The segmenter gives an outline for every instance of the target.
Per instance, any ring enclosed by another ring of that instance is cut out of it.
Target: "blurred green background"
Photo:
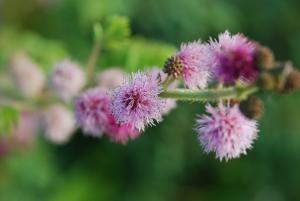
[[[85,137],[78,131],[72,141],[63,146],[52,145],[41,137],[33,148],[22,152],[14,152],[0,160],[0,201],[33,201],[38,200],[61,201],[94,201],[98,200],[127,201],[198,201],[217,200],[233,201],[237,200],[250,201],[285,201],[300,200],[300,106],[300,93],[286,96],[281,96],[274,94],[260,94],[266,104],[266,113],[259,123],[260,133],[254,147],[246,156],[227,162],[220,162],[215,159],[213,154],[208,155],[204,154],[192,129],[196,114],[203,112],[203,105],[199,104],[181,103],[159,126],[150,128],[138,139],[129,143],[125,146],[114,144],[105,139],[97,139]],[[107,22],[115,14],[127,17],[118,20],[116,27],[126,31],[128,17],[132,37],[125,43],[116,40],[113,46],[103,53],[96,67],[122,66],[129,71],[134,71],[145,66],[162,65],[164,61],[182,41],[195,40],[199,38],[205,40],[227,29],[233,33],[240,32],[272,48],[278,60],[292,60],[296,66],[300,64],[300,2],[296,0],[254,0],[250,1],[230,0],[224,1],[204,0],[66,0],[0,0],[0,71],[5,71],[9,56],[14,51],[20,49],[27,52],[47,72],[57,60],[68,57],[85,64],[93,44],[92,26],[97,22]]]

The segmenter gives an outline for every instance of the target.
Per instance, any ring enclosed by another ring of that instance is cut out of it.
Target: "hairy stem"
[[[258,91],[258,88],[255,86],[249,86],[245,87],[231,87],[220,89],[199,90],[199,91],[192,90],[186,89],[177,89],[173,90],[165,91],[160,94],[160,97],[165,98],[170,98],[179,100],[184,101],[215,101],[227,99],[243,100],[247,98],[249,95]]]

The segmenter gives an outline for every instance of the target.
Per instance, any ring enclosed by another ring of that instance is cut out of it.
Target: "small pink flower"
[[[254,140],[257,138],[257,133],[258,131],[256,121],[248,119],[241,114],[237,105],[231,107],[220,104],[217,108],[214,108],[209,105],[206,106],[206,109],[210,116],[204,115],[197,119],[197,125],[196,129],[195,129],[199,136],[199,140],[204,148],[205,152],[215,152],[217,157],[222,161],[224,157],[227,162],[228,159],[237,158],[242,154],[246,154],[246,150],[251,148]]]
[[[73,62],[69,60],[64,60],[58,63],[57,63],[51,77],[51,86],[58,96],[62,98],[63,100],[67,102],[69,101],[80,92],[85,83],[85,75],[83,71],[79,66],[78,64]]]
[[[11,60],[10,69],[11,73],[14,83],[23,95],[27,96],[28,97],[33,97],[38,95],[40,94],[44,87],[45,81],[45,76],[40,66],[39,66],[30,59],[27,55],[21,53],[17,53],[12,56]]]
[[[117,143],[126,144],[128,140],[137,138],[140,134],[140,132],[132,126],[133,125],[129,123],[125,124],[118,124],[115,118],[112,114],[109,114],[108,117],[108,123],[106,127],[106,133],[110,140]]]
[[[181,77],[184,81],[185,85],[189,88],[194,89],[200,88],[201,89],[206,88],[211,76],[210,69],[208,65],[210,60],[210,52],[207,44],[203,44],[199,41],[186,44],[182,44],[180,50],[167,60],[164,66],[166,73],[175,77]]]
[[[114,90],[113,95],[113,100],[111,106],[112,112],[116,119],[120,123],[131,123],[136,129],[140,130],[144,130],[145,126],[150,125],[154,125],[155,121],[158,122],[162,120],[162,111],[165,105],[165,101],[159,97],[162,87],[158,83],[156,77],[152,76],[142,73],[137,73],[132,75],[129,79],[124,82],[123,85]]]
[[[74,115],[66,108],[60,105],[52,105],[43,112],[42,121],[43,129],[44,127],[45,136],[47,139],[56,144],[63,144],[69,141],[69,140],[74,132],[75,128],[75,122]]]
[[[258,74],[258,69],[254,61],[254,57],[256,46],[254,42],[250,41],[244,36],[240,34],[232,35],[227,31],[224,33],[220,34],[217,42],[211,40],[211,51],[212,55],[211,60],[211,65],[215,71],[216,76],[219,81],[228,84],[234,84],[238,80],[246,82],[251,82],[255,80]]]
[[[98,137],[101,137],[105,131],[106,126],[109,120],[107,115],[110,113],[109,106],[111,102],[111,98],[110,97],[105,90],[97,88],[95,89],[91,89],[83,93],[76,101],[76,114],[77,124],[84,129],[83,130],[86,134]]]

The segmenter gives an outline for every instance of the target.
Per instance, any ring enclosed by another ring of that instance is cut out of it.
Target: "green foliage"
[[[17,29],[9,28],[5,28],[0,31],[0,49],[2,50],[0,53],[0,66],[4,65],[8,62],[10,55],[16,52],[21,51],[27,54],[40,64],[42,68],[46,71],[50,69],[55,62],[60,59],[67,57],[68,53],[61,42],[49,39],[45,39],[37,34],[30,32],[26,32],[20,33]]]
[[[129,21],[127,17],[118,16],[114,15],[107,18],[103,24],[103,30],[104,28],[103,37],[103,48],[109,50],[114,50],[124,48],[127,44],[128,46],[128,39],[130,35],[130,30]]]
[[[81,24],[86,27],[90,27],[95,22],[100,20],[109,15],[117,13],[122,14],[128,14],[128,13],[132,0],[125,0],[127,1],[121,0],[83,0],[85,1],[79,0],[74,0],[74,2],[79,18]]]
[[[7,135],[11,134],[14,128],[18,122],[19,117],[19,113],[18,112],[14,107],[6,106],[0,106],[0,135]]]
[[[125,70],[135,72],[133,71],[141,70],[144,68],[148,68],[154,66],[162,67],[164,63],[166,58],[172,54],[175,50],[175,46],[153,40],[147,40],[143,38],[139,37],[130,38],[130,42],[128,46],[123,48],[116,51],[112,51],[104,52],[101,62],[101,66],[124,66]]]

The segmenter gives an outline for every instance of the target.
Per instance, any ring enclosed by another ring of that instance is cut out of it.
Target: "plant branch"
[[[87,62],[86,71],[86,77],[87,77],[89,81],[94,71],[95,67],[96,64],[101,50],[101,46],[99,41],[96,41],[92,50],[89,58]]]
[[[165,91],[160,94],[160,97],[165,98],[170,98],[179,100],[184,101],[215,101],[227,99],[231,99],[242,100],[246,99],[249,95],[258,91],[258,87],[254,86],[249,86],[245,87],[231,87],[220,89],[198,90],[200,91],[185,89],[177,89],[173,90]]]

